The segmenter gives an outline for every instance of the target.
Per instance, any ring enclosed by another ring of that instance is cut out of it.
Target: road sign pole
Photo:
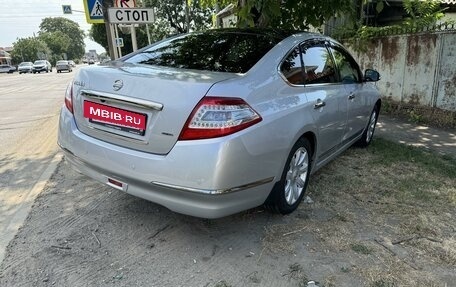
[[[122,57],[122,53],[120,45],[118,45],[116,44],[118,55],[118,57]],[[119,38],[118,29],[117,25],[119,24],[113,24],[115,27],[115,37],[116,39]]]
[[[131,35],[132,45],[133,52],[137,50],[138,49],[137,46],[137,40],[136,35],[135,24],[131,24],[130,27],[131,31]]]
[[[107,38],[108,46],[109,53],[111,60],[117,59],[115,49],[114,39],[113,35],[112,26],[109,21],[108,13],[108,9],[113,6],[113,0],[104,0],[102,6],[103,4],[103,15],[105,26]]]
[[[149,29],[149,25],[150,24],[146,23],[146,30],[148,42],[148,45],[152,44],[151,43],[151,38]],[[143,2],[142,7],[145,8],[145,2]],[[154,14],[154,18],[155,18],[155,14],[153,13]],[[154,13],[154,10],[153,11]]]
[[[110,28],[110,36],[112,43],[111,43],[113,47],[113,52],[114,56],[110,59],[118,59],[119,57],[117,45],[115,38],[116,40],[115,31],[115,24],[109,24]]]

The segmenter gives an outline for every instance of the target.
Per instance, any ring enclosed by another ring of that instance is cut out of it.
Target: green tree
[[[66,52],[69,59],[74,59],[82,57],[84,55],[85,49],[84,36],[85,36],[84,32],[77,23],[73,21],[63,17],[52,17],[43,19],[40,25],[40,35],[44,33],[52,33],[60,31],[71,39],[68,48]]]
[[[101,45],[106,51],[110,51],[109,50],[106,31],[105,24],[92,24],[90,29],[89,32],[89,37],[94,41]]]
[[[63,59],[63,53],[67,53],[68,50],[70,45],[71,41],[70,37],[60,31],[55,31],[57,32],[49,32],[41,33],[39,36],[40,39],[44,41],[49,48],[54,56],[59,59]]]
[[[235,12],[238,18],[238,26],[243,27],[266,27],[303,30],[308,29],[310,25],[318,27],[325,23],[331,17],[353,11],[354,7],[352,0],[289,0],[285,1],[277,0],[233,0],[229,1],[225,0],[202,0],[204,5],[212,7],[218,6],[222,7],[232,3],[235,7]]]
[[[404,0],[403,2],[404,10],[407,12],[408,16],[403,23],[406,25],[418,27],[425,27],[430,25],[434,25],[436,22],[444,17],[443,9],[440,8],[440,1],[432,0],[421,1],[417,0]]]
[[[379,27],[367,25],[360,20],[360,15],[352,15],[351,21],[339,28],[332,36],[340,39],[344,39],[344,42],[349,43],[353,49],[361,51],[366,51],[369,39],[377,36],[386,35],[393,35],[425,31],[440,30],[439,26],[443,26],[454,23],[454,21],[444,19],[444,10],[440,6],[440,2],[436,0],[403,0],[403,8],[408,15],[397,24]],[[378,2],[376,8],[379,14],[385,6],[381,5],[379,8]],[[361,5],[366,5],[366,0],[360,0]]]
[[[171,0],[167,1],[157,0],[144,0],[145,7],[155,7],[155,12],[157,19],[166,20],[169,26],[174,29],[176,33],[184,33],[188,31],[197,31],[206,29],[212,26],[212,15],[215,11],[212,5],[208,6],[209,5],[202,6],[201,3],[205,0]],[[188,13],[185,12],[188,8]]]
[[[26,38],[21,38],[16,41],[13,45],[14,48],[12,52],[12,59],[14,63],[19,63],[23,61],[30,61],[32,62],[38,59],[48,59],[51,53],[50,49],[47,47],[46,43],[39,38],[33,37]]]

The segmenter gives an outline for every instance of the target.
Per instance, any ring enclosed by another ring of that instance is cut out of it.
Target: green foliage
[[[430,31],[434,29],[438,29],[452,23],[451,21],[444,21],[440,24],[436,25],[437,21],[441,20],[444,16],[443,10],[440,7],[440,2],[436,0],[404,0],[403,5],[404,9],[408,15],[400,24],[378,27],[362,25],[359,20],[354,20],[337,30],[332,36],[339,39],[342,39],[354,49],[359,51],[363,51],[366,49],[368,41],[371,38],[384,35],[393,35],[426,31]],[[383,10],[384,6],[381,7]]]
[[[405,19],[404,24],[414,26],[428,26],[434,24],[438,20],[442,19],[444,16],[443,10],[440,7],[440,1],[434,0],[421,1],[419,0],[404,0],[403,5],[405,10],[409,16],[409,17]]]
[[[57,32],[45,32],[40,34],[39,37],[47,46],[51,51],[53,55],[54,55],[58,58],[63,59],[63,53],[67,52],[70,45],[71,39],[69,36],[60,31],[55,31]]]
[[[89,37],[94,41],[101,45],[107,51],[109,51],[109,47],[108,44],[106,31],[105,24],[92,24],[89,33]]]
[[[319,27],[332,17],[348,13],[353,11],[353,4],[351,0],[332,0],[328,1],[314,0],[294,0],[288,1],[281,5],[281,13],[274,23],[273,27],[278,27],[288,29],[297,29],[302,30],[307,29],[311,25],[315,27]]]
[[[79,58],[83,56],[85,51],[84,36],[84,31],[80,29],[79,25],[75,22],[66,18],[62,17],[50,17],[42,20],[40,26],[40,30],[39,34],[60,32],[67,36],[70,41],[66,52],[69,59],[74,59]]]
[[[24,38],[18,39],[14,44],[13,42],[14,49],[11,54],[12,54],[12,59],[14,63],[19,63],[24,61],[28,61],[33,62],[38,59],[46,59],[49,54],[51,53],[45,42],[42,39],[34,37],[27,37],[29,38]]]
[[[212,5],[203,5],[201,0],[188,0],[188,20],[186,17],[186,1],[178,0],[160,1],[162,0],[144,0],[145,7],[155,7],[155,12],[156,18],[162,21],[166,21],[154,27],[161,29],[159,31],[174,30],[174,33],[184,33],[187,31],[194,31],[203,30],[211,27],[212,21],[211,15],[215,12]],[[168,28],[162,24],[167,23]]]
[[[318,27],[322,25],[325,21],[334,16],[350,12],[354,9],[353,4],[351,0],[329,0],[325,1],[317,0],[290,0],[286,1],[276,0],[247,0],[237,1],[203,0],[204,5],[210,5],[214,6],[218,3],[221,8],[229,4],[235,5],[235,9],[238,19],[238,27],[266,27],[303,30],[307,29],[311,26]]]

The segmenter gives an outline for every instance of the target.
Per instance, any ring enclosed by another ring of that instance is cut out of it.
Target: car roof
[[[244,34],[261,35],[280,39],[284,39],[292,35],[297,34],[304,33],[308,33],[308,32],[296,30],[279,29],[267,28],[224,28],[222,29],[213,29],[202,32],[205,33],[225,33]]]

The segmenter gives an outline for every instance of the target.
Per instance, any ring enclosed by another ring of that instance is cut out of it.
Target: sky
[[[39,26],[42,20],[47,17],[65,17],[79,24],[80,27],[87,35],[91,25],[86,22],[85,14],[73,11],[73,14],[63,14],[62,5],[71,5],[72,10],[84,11],[84,0],[0,0],[0,47],[11,47],[18,38],[32,37],[34,32],[36,35],[39,30]],[[91,40],[86,36],[85,42],[86,46],[86,50],[95,49],[99,55],[106,50],[97,43]]]

